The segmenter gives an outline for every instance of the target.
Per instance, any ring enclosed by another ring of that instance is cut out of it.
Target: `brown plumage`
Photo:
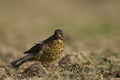
[[[27,51],[23,53],[27,55],[10,63],[13,67],[18,67],[22,64],[28,61],[41,61],[43,63],[50,63],[54,61],[59,58],[64,50],[64,38],[63,31],[59,29],[55,30],[54,34],[50,37],[48,39],[44,40],[43,41],[38,43],[30,49]]]

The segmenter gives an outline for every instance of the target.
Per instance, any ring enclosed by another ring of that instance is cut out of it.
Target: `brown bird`
[[[27,51],[23,53],[27,55],[10,63],[14,68],[15,66],[15,68],[20,66],[22,64],[28,61],[41,61],[43,63],[50,63],[58,59],[61,55],[64,50],[64,40],[65,42],[64,38],[63,31],[59,29],[55,30],[54,34],[50,37],[48,39],[44,40],[43,41],[38,43]]]

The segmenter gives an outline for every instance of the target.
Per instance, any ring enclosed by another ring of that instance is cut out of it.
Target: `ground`
[[[53,63],[48,67],[43,67],[40,62],[28,62],[24,64],[18,68],[17,69],[13,68],[9,65],[9,62],[23,56],[24,55],[19,55],[16,53],[10,53],[10,52],[6,54],[6,52],[1,52],[1,56],[0,61],[1,62],[0,67],[0,79],[5,80],[14,80],[18,79],[33,80],[70,80],[115,80],[120,78],[120,55],[119,50],[114,47],[112,48],[110,47],[108,48],[94,49],[96,47],[94,46],[89,47],[90,45],[84,48],[87,48],[87,50],[83,50],[83,52],[80,48],[80,51],[77,44],[77,49],[73,47],[69,47],[71,46],[66,46],[66,50],[64,52],[62,57],[57,61]],[[48,69],[46,73],[44,69]],[[89,43],[89,44],[93,44],[94,43]],[[91,48],[91,47],[95,47],[94,48]],[[88,44],[88,42],[86,43]],[[104,45],[106,45],[105,43]],[[114,43],[114,40],[113,41]],[[82,45],[83,47],[83,44]],[[85,47],[85,44],[84,45]]]

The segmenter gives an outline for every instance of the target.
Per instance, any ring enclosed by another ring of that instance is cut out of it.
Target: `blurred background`
[[[120,1],[118,0],[33,0],[4,0],[0,0],[0,49],[1,59],[4,57],[9,56],[10,58],[10,53],[14,53],[16,54],[23,55],[22,53],[26,50],[30,48],[32,46],[38,41],[44,40],[45,39],[53,34],[54,30],[59,28],[63,30],[66,36],[66,44],[70,47],[72,47],[77,50],[84,50],[105,49],[107,48],[115,50],[120,50],[120,42],[119,44],[120,38]]]

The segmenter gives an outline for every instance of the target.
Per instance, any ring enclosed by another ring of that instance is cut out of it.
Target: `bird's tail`
[[[34,56],[28,55],[27,55],[23,57],[14,61],[10,63],[12,67],[18,68],[16,67],[18,67],[27,61],[31,61],[29,60]]]

